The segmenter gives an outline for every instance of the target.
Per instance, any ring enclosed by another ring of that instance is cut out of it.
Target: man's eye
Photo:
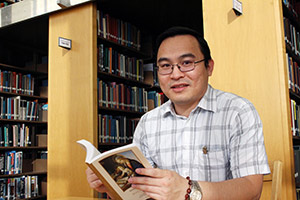
[[[172,66],[169,64],[163,64],[162,63],[161,68],[168,68]]]
[[[184,61],[182,62],[182,66],[188,66],[192,64],[193,62],[189,60]]]

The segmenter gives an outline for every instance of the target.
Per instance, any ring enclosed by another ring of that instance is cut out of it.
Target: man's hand
[[[128,180],[132,185],[132,187],[143,191],[150,197],[154,199],[165,200],[174,200],[178,199],[181,200],[185,198],[186,191],[189,187],[188,182],[185,178],[173,171],[159,169],[149,168],[137,168],[136,173],[145,176],[139,177],[132,177]]]
[[[107,192],[108,192],[107,188],[106,188],[96,175],[90,168],[87,168],[86,170],[87,180],[91,188],[95,189],[97,191],[102,193]]]

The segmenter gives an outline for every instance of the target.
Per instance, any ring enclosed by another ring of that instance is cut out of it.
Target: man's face
[[[175,65],[172,73],[167,75],[162,75],[158,73],[159,83],[160,81],[160,86],[165,95],[174,103],[175,109],[180,107],[183,108],[194,108],[198,103],[205,93],[208,85],[208,77],[212,75],[213,67],[214,64],[212,60],[210,60],[207,69],[205,66],[205,61],[195,64],[195,70],[187,72],[181,72]],[[190,35],[180,35],[165,39],[161,44],[158,50],[157,59],[157,64],[174,64],[181,63],[186,59],[196,61],[204,59],[204,57],[200,49],[197,39]]]

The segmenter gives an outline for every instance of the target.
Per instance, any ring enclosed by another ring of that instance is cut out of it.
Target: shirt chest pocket
[[[212,148],[207,150],[207,154],[203,153],[207,160],[210,164],[211,168],[223,168],[227,165],[228,161],[228,157],[226,149],[216,148]]]
[[[202,173],[202,178],[205,177],[204,180],[207,181],[216,181],[225,180],[227,175],[226,175],[229,168],[229,163],[228,154],[225,148],[213,148],[209,147],[206,149],[207,148],[202,148],[199,152],[199,166],[203,169]]]
[[[225,168],[228,164],[228,154],[225,148],[221,148],[209,147],[203,146],[205,147],[199,148],[199,150],[195,152],[195,161],[194,159],[195,164],[201,166],[201,168],[209,170],[217,170],[223,168]]]

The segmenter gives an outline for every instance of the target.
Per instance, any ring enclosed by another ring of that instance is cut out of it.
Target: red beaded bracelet
[[[190,195],[191,191],[191,189],[192,181],[191,181],[189,176],[186,177],[186,178],[188,181],[189,188],[188,188],[186,192],[187,192],[185,196],[185,200],[189,200]]]

